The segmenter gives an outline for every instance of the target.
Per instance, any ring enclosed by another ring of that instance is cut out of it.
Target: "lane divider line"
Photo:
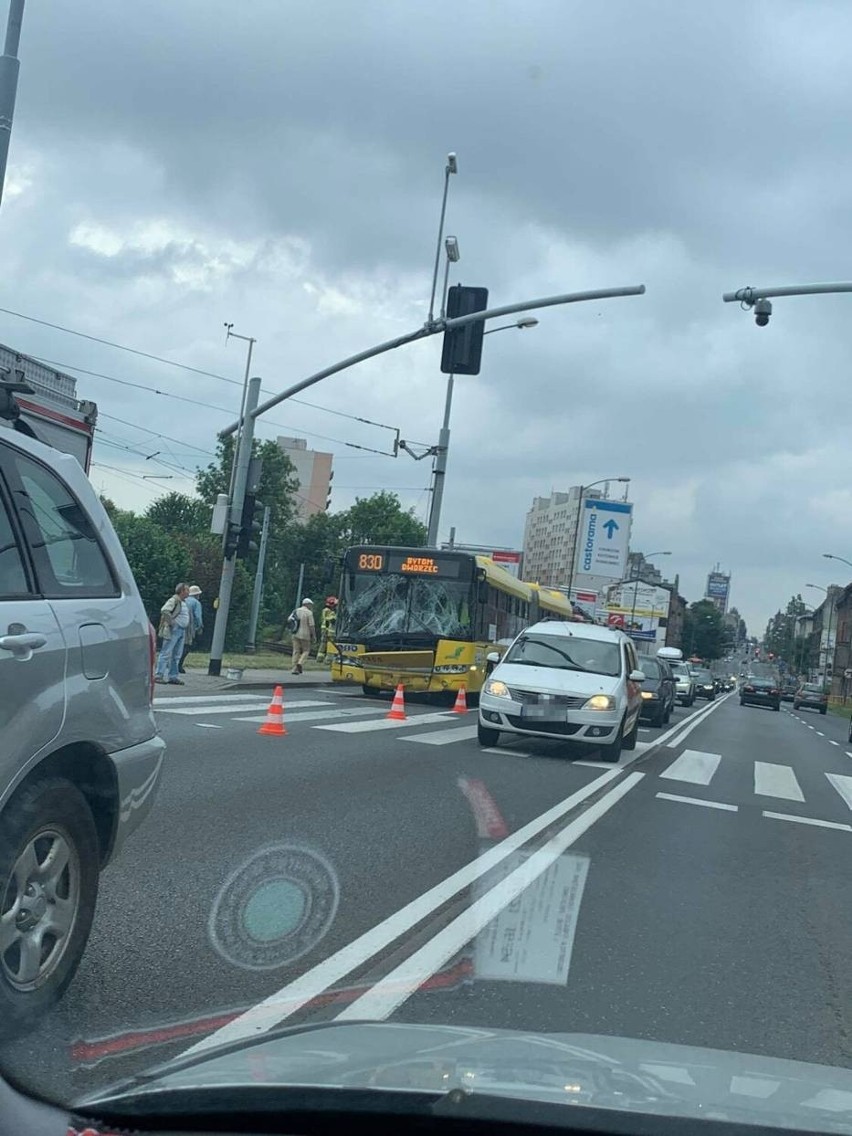
[[[644,774],[635,772],[627,777],[554,836],[527,860],[477,900],[426,943],[337,1016],[334,1021],[357,1020],[384,1020],[511,903],[620,800],[643,779]]]
[[[807,825],[852,832],[852,825],[833,822],[787,814],[779,813],[768,811],[762,811],[763,817],[782,820]]]
[[[731,693],[724,695],[721,699],[716,700],[700,711],[694,714],[684,722],[678,724],[671,730],[657,739],[656,744],[674,748],[687,738],[692,731],[731,697]]]
[[[400,938],[461,891],[485,875],[506,858],[567,814],[614,779],[623,776],[623,770],[616,767],[609,770],[525,825],[490,849],[411,901],[348,944],[233,1020],[186,1050],[184,1054],[196,1054],[229,1042],[259,1036],[276,1026]],[[638,777],[634,772],[626,780]]]
[[[659,792],[654,796],[658,799],[682,803],[692,804],[714,809],[734,812],[738,812],[738,806],[720,802],[711,801],[675,794],[671,794],[663,792]]]

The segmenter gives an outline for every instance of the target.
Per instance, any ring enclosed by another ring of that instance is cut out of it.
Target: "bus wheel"
[[[480,721],[477,726],[477,734],[479,745],[487,747],[493,747],[497,745],[499,738],[501,732],[496,729],[485,727]]]

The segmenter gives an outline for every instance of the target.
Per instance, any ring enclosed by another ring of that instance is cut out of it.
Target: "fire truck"
[[[97,407],[94,402],[76,398],[76,379],[0,343],[0,428],[8,428],[25,433],[49,445],[75,456],[88,474],[90,466],[93,439],[97,418]]]

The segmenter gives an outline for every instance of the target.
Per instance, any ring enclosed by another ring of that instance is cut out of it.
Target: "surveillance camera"
[[[772,313],[772,304],[768,299],[762,298],[755,301],[754,306],[755,321],[758,327],[764,327],[768,325],[770,317]]]

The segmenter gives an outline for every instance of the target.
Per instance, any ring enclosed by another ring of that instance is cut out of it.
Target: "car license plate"
[[[524,705],[522,708],[522,718],[540,721],[566,721],[566,712],[552,703],[548,704],[540,704]]]

